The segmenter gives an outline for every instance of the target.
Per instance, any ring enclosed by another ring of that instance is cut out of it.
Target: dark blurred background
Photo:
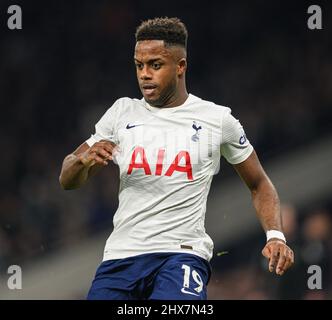
[[[104,241],[112,229],[112,218],[117,206],[118,173],[116,166],[112,164],[80,190],[62,191],[58,179],[63,158],[93,133],[95,124],[106,110],[119,96],[141,97],[136,82],[133,58],[135,28],[142,20],[159,16],[177,16],[183,20],[189,30],[187,87],[189,92],[207,100],[231,107],[235,116],[239,118],[264,165],[274,163],[319,142],[332,139],[332,60],[331,56],[332,6],[328,2],[284,1],[143,1],[16,1],[0,1],[0,90],[1,120],[0,266],[1,277],[6,278],[7,268],[13,263],[28,268],[32,278],[34,269],[66,251],[71,252],[84,241],[90,243],[100,235],[102,240],[97,243],[100,257]],[[264,244],[264,233],[260,230],[247,236],[238,235],[226,248],[230,253],[212,260],[213,274],[209,287],[209,299],[328,299],[332,297],[330,271],[332,252],[331,246],[332,190],[318,196],[306,195],[305,203],[296,201],[284,203],[283,210],[285,229],[289,242],[296,250],[297,264],[283,279],[269,274],[262,260],[260,252]],[[321,265],[323,272],[323,290],[307,290],[307,267],[312,264]],[[12,4],[20,5],[23,13],[23,30],[9,30],[7,26],[7,8]],[[312,4],[320,4],[323,14],[323,30],[309,30],[307,26],[308,8]],[[214,178],[212,189],[236,177],[233,169],[222,160],[223,171]],[[84,298],[86,287],[77,283],[73,292],[57,298]],[[0,288],[0,298],[15,298],[7,288]],[[46,291],[41,291],[25,298],[43,298]],[[320,170],[316,178],[332,175],[330,171]],[[311,166],[321,165],[319,157]]]

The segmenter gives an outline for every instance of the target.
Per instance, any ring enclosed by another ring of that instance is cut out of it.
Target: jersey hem
[[[170,250],[162,250],[144,251],[139,253],[137,252],[128,254],[124,253],[104,253],[103,258],[103,263],[105,261],[119,259],[125,259],[131,257],[138,256],[143,254],[156,253],[186,253],[195,255],[200,257],[209,262],[210,261],[212,257],[209,258],[208,256],[197,252],[197,251],[181,249],[175,250],[177,249],[174,249]]]

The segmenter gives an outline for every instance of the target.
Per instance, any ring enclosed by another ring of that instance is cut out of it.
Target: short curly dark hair
[[[175,17],[171,18],[166,17],[162,18],[156,18],[147,20],[142,22],[137,28],[135,36],[137,41],[150,40],[164,40],[165,46],[179,45],[185,48],[187,47],[187,43],[188,33],[186,27],[182,21],[178,18]]]

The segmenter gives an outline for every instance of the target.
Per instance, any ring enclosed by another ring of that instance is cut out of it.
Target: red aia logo
[[[171,176],[176,171],[183,172],[187,174],[188,180],[193,180],[192,171],[192,167],[189,153],[186,151],[180,151],[176,156],[174,160],[167,170],[164,176]],[[130,164],[127,173],[129,175],[132,173],[133,169],[144,169],[145,175],[152,175],[151,169],[146,157],[144,147],[136,147],[133,151]],[[156,167],[154,175],[162,175],[164,155],[165,155],[165,149],[159,149],[158,152]],[[186,159],[185,160],[185,166],[179,165],[182,158]],[[139,154],[141,160],[137,163],[137,157]]]

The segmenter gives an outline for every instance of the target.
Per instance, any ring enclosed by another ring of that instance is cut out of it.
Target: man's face
[[[180,48],[166,47],[165,48],[163,40],[147,40],[143,41],[139,41],[136,43],[134,60],[136,65],[137,77],[140,89],[145,100],[152,106],[161,107],[167,104],[177,92],[179,79],[185,71],[185,59],[181,59]]]

